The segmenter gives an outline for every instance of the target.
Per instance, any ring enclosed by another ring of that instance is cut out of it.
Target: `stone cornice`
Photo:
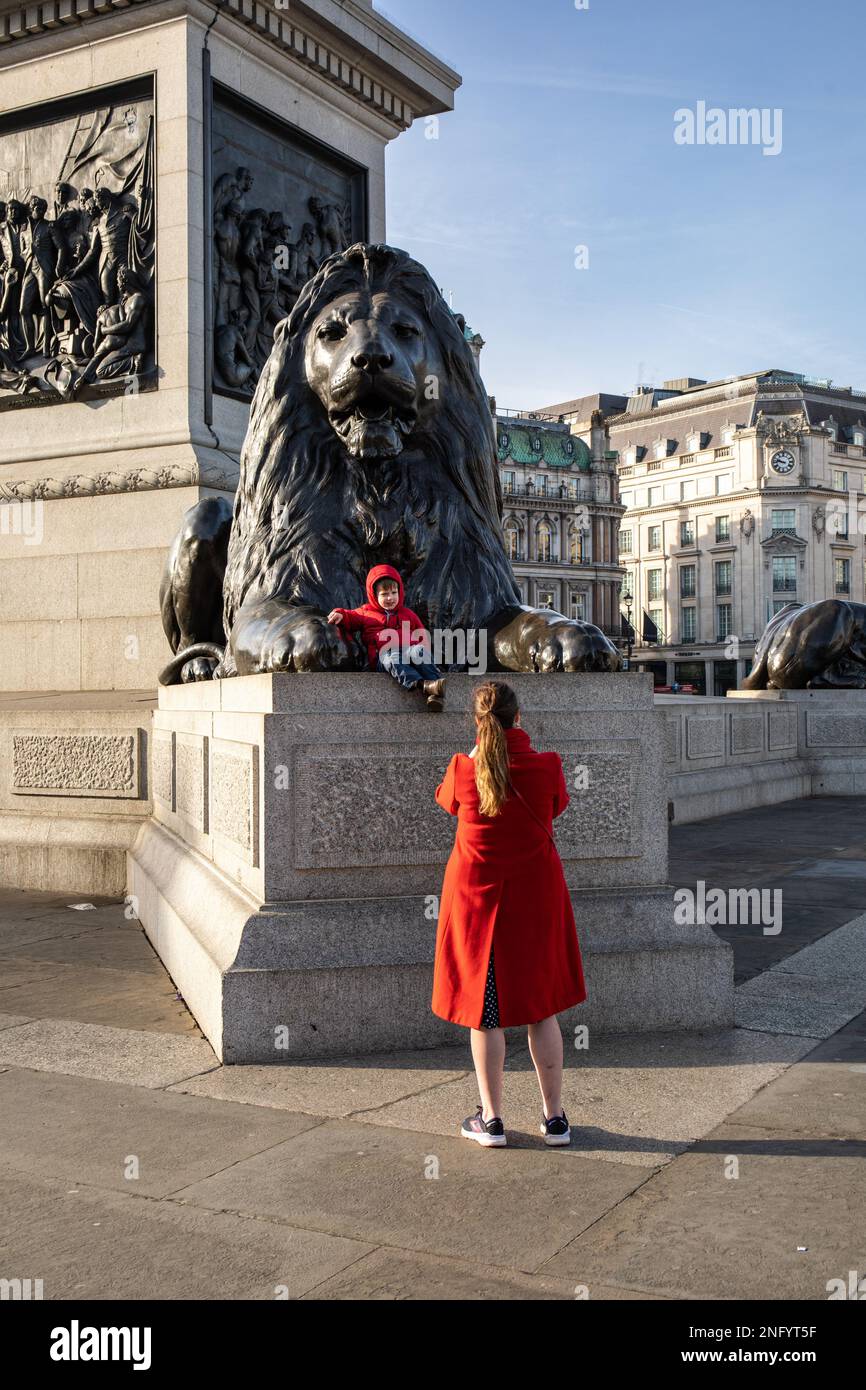
[[[143,466],[129,469],[107,469],[102,472],[55,477],[49,476],[13,481],[0,480],[0,504],[45,501],[192,486],[199,486],[234,492],[238,481],[238,468],[201,463],[197,464],[167,464],[162,467]]]
[[[352,32],[342,32],[324,19],[325,0],[320,0],[321,9],[308,5],[281,8],[251,0],[219,0],[219,4],[206,4],[193,0],[178,0],[173,4],[158,0],[49,0],[25,6],[17,0],[0,0],[0,66],[17,44],[112,17],[116,20],[127,10],[148,8],[161,13],[194,14],[209,23],[215,13],[221,31],[240,25],[346,95],[371,108],[399,131],[408,128],[417,116],[451,110],[459,76],[371,10],[355,2],[347,6]],[[310,16],[312,23],[297,22],[301,11]]]

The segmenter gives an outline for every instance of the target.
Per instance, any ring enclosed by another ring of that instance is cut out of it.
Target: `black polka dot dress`
[[[481,1025],[481,1029],[493,1029],[500,1028],[498,1000],[494,968],[494,952],[493,943],[491,943],[491,951],[485,988],[483,1009]]]

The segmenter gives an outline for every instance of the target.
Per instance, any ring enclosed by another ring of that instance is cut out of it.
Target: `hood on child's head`
[[[376,596],[374,587],[377,581],[386,578],[394,580],[398,586],[399,596],[399,605],[404,606],[404,587],[402,579],[398,571],[390,565],[383,564],[373,567],[369,572],[366,579],[366,590],[368,601],[376,607],[381,607]]]

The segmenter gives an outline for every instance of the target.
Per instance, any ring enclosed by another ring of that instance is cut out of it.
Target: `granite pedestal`
[[[469,708],[477,676],[450,677],[447,712],[437,716],[383,675],[357,674],[261,676],[161,690],[152,733],[153,816],[142,825],[129,858],[129,891],[149,937],[219,1056],[226,1062],[279,1062],[294,1058],[363,1053],[463,1041],[467,1034],[429,1011],[438,898],[456,827],[432,796],[453,753],[474,743]],[[555,826],[587,965],[589,1001],[562,1018],[567,1030],[580,1023],[608,1031],[729,1026],[732,1014],[732,953],[708,927],[675,925],[667,868],[667,809],[661,712],[654,710],[650,676],[622,675],[512,676],[534,747],[561,754],[572,802]]]

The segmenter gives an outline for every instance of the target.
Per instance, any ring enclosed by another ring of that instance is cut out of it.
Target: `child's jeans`
[[[410,661],[401,661],[395,651],[387,650],[378,657],[377,670],[386,672],[399,682],[401,686],[407,689],[415,688],[426,680],[438,680],[442,674],[434,665],[415,659],[416,647],[405,654],[414,658]]]

